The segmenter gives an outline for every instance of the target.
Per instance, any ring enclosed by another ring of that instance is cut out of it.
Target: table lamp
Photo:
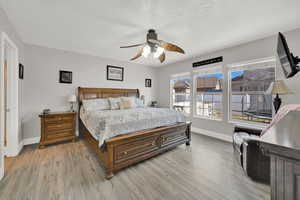
[[[145,96],[143,95],[142,94],[140,98],[143,102],[144,105],[145,103]]]
[[[69,95],[68,101],[71,105],[70,110],[72,112],[74,112],[74,104],[76,103],[77,99],[76,95],[71,95],[70,97]]]
[[[279,99],[279,95],[287,94],[291,93],[289,89],[287,87],[283,80],[275,80],[275,81],[271,83],[267,93],[271,94],[276,95],[275,100],[274,98],[273,104],[275,109],[275,113],[277,113],[280,107],[282,102],[280,98]]]

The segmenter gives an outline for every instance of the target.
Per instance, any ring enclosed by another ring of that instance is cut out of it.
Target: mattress
[[[112,138],[117,136],[139,131],[149,129],[170,125],[182,122],[186,122],[186,117],[182,113],[178,111],[165,108],[154,108],[147,107],[143,108],[137,108],[121,110],[108,110],[86,111],[82,108],[80,111],[80,117],[85,126],[89,131],[94,138],[99,141],[99,148],[104,144],[106,139]]]

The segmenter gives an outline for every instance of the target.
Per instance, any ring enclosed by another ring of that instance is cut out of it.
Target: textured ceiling
[[[138,48],[126,49],[120,49],[119,46],[144,42],[147,30],[153,28],[157,30],[159,38],[179,45],[185,49],[186,55],[167,52],[165,64],[176,62],[217,49],[223,48],[275,34],[279,31],[285,31],[300,27],[300,0],[184,0],[55,0],[0,0],[1,5],[25,43],[38,45],[120,60],[127,61],[137,53]],[[140,57],[135,63],[154,66],[162,66],[158,60]]]

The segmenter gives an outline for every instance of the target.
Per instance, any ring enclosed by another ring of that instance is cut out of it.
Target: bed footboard
[[[191,126],[191,122],[181,123],[174,125],[157,128],[133,133],[120,136],[106,140],[107,151],[101,152],[98,145],[98,141],[93,138],[84,126],[82,122],[80,122],[80,133],[85,139],[91,148],[97,153],[101,161],[102,166],[106,169],[106,179],[109,179],[113,177],[114,173],[124,168],[155,156],[176,147],[177,146],[183,144],[190,145],[191,138],[191,134],[190,130]]]

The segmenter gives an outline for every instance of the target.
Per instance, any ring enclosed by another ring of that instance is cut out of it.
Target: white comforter
[[[138,131],[148,129],[164,126],[186,121],[185,116],[180,112],[173,110],[165,108],[133,108],[135,109],[117,110],[87,111],[81,110],[80,115],[83,122],[94,138],[98,140],[100,146],[104,143],[106,139],[114,137],[120,135]]]

